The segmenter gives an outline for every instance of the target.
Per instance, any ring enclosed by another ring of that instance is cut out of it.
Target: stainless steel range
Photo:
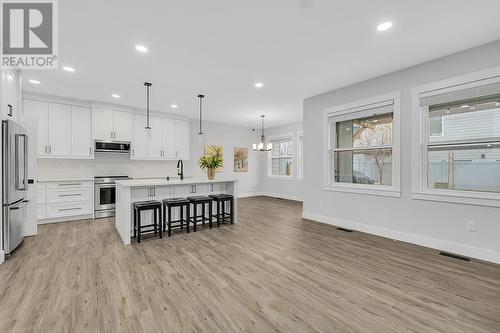
[[[105,176],[101,177],[95,177],[94,182],[94,186],[95,192],[94,197],[94,201],[95,218],[101,218],[115,216],[116,198],[116,189],[115,180],[125,179],[125,180],[130,178],[127,176]]]

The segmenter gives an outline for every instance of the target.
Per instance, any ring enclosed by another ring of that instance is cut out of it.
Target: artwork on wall
[[[235,147],[234,150],[234,172],[248,172],[248,148],[244,147]]]
[[[216,155],[222,157],[223,155],[223,149],[221,145],[205,145],[204,148],[204,155],[207,156],[214,156]],[[215,172],[220,173],[224,171],[224,167],[222,163],[222,166],[218,168],[215,169]]]

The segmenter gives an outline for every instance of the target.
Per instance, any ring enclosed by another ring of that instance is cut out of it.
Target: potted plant
[[[223,151],[222,146],[209,145],[206,150],[205,155],[200,158],[199,163],[200,168],[203,170],[207,169],[207,175],[210,180],[215,179],[215,169],[222,167],[223,163]]]

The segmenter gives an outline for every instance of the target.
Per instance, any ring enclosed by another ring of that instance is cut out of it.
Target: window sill
[[[295,177],[291,176],[267,176],[268,179],[275,180],[298,180]]]
[[[324,185],[324,190],[328,191],[350,193],[368,195],[380,196],[391,197],[401,197],[401,193],[399,189],[387,186],[373,185],[351,184],[337,184],[333,185],[329,184],[330,185]]]
[[[446,190],[427,190],[429,191],[415,192],[412,193],[412,199],[422,200],[442,202],[450,203],[465,204],[482,206],[495,207],[500,207],[500,194],[483,192],[473,192]]]

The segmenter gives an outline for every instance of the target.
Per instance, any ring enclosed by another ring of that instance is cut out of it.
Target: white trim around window
[[[499,193],[428,188],[428,184],[427,137],[428,107],[421,105],[421,99],[478,88],[482,86],[500,84],[500,67],[496,67],[491,69],[415,87],[412,91],[412,164],[412,186],[412,199],[435,201],[496,207],[500,207],[500,193]]]
[[[294,133],[284,133],[284,134],[269,136],[267,138],[267,142],[271,142],[281,140],[289,140],[292,145],[292,153],[291,160],[292,158],[291,175],[272,175],[272,167],[273,151],[268,152],[268,170],[267,177],[271,179],[286,180],[295,180],[295,176],[296,172],[295,173],[296,163],[296,157],[295,150],[296,152],[295,143],[295,137]]]
[[[400,120],[401,90],[389,93],[329,108],[323,111],[323,189],[329,191],[342,192],[380,196],[401,197],[400,184]],[[391,185],[363,184],[331,182],[329,158],[329,152],[331,144],[331,136],[333,135],[328,119],[334,117],[336,121],[344,119],[354,119],[358,117],[362,117],[368,110],[392,105],[393,118],[392,137],[392,180]]]

